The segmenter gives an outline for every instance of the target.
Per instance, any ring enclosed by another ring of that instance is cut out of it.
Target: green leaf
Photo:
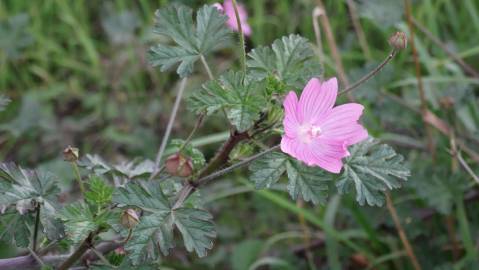
[[[230,122],[236,127],[238,131],[243,132],[249,129],[259,117],[261,111],[264,107],[265,101],[264,97],[261,92],[264,88],[264,82],[260,82],[249,80],[243,80],[243,73],[230,71],[220,77],[219,81],[209,81],[189,99],[190,108],[199,113],[205,111],[209,114],[217,111],[222,108],[226,109],[227,116]]]
[[[400,179],[406,181],[410,174],[410,170],[406,167],[402,156],[398,154],[389,146],[384,144],[380,145],[376,140],[371,138],[353,146],[350,150],[351,155],[346,158],[344,169],[336,185],[340,193],[348,193],[354,184],[356,195],[356,199],[362,206],[367,202],[370,206],[382,206],[384,203],[384,191],[401,187]]]
[[[28,247],[32,238],[31,233],[31,228],[33,225],[33,217],[30,215],[21,215],[14,212],[9,212],[2,215],[2,219],[0,225],[0,239],[4,241],[10,243],[14,243],[18,247]]]
[[[217,235],[213,224],[211,215],[207,211],[194,208],[186,207],[171,209],[171,205],[161,189],[159,183],[155,182],[135,182],[129,184],[125,187],[119,188],[115,193],[113,197],[113,202],[127,206],[132,206],[140,208],[148,214],[140,218],[140,222],[134,229],[132,239],[126,244],[125,248],[129,253],[130,260],[135,264],[141,263],[149,259],[155,259],[159,257],[159,251],[155,248],[159,246],[162,253],[166,256],[170,249],[174,246],[173,235],[174,225],[178,228],[183,237],[186,249],[190,252],[194,250],[200,257],[206,255],[206,250],[212,248],[212,239]]]
[[[150,214],[142,217],[139,224],[134,229],[132,239],[126,244],[125,248],[129,253],[130,260],[136,265],[149,259],[156,259],[159,255],[156,247],[159,246],[163,254],[167,255],[169,251],[173,246],[173,221],[171,218],[171,207],[158,182],[153,182],[131,182],[125,186],[116,190],[113,196],[113,202],[123,205],[137,207]]]
[[[92,232],[98,229],[99,221],[95,219],[94,213],[90,210],[89,206],[84,203],[77,202],[72,204],[66,205],[59,214],[60,219],[64,221],[67,237],[71,239],[75,244],[83,240]]]
[[[289,180],[287,188],[291,196],[295,201],[299,196],[305,201],[310,201],[314,204],[322,203],[322,204],[326,203],[328,187],[327,182],[331,180],[330,176],[325,171],[318,167],[309,167],[296,160],[290,159],[286,166],[287,173]]]
[[[170,38],[177,44],[172,46],[168,45],[159,44],[151,48],[149,54],[150,63],[154,66],[160,66],[161,71],[165,71],[173,66],[178,64],[177,73],[182,77],[190,75],[193,71],[193,65],[200,57],[228,45],[231,38],[229,29],[225,26],[227,16],[220,14],[216,7],[205,5],[196,13],[196,26],[194,25],[192,15],[192,10],[186,6],[180,5],[171,5],[167,7],[159,10],[155,13],[156,17],[154,32]]]
[[[0,95],[0,112],[4,110],[5,110],[6,106],[12,101],[9,98],[4,95]]]
[[[132,182],[128,183],[125,187],[121,187],[115,190],[112,201],[119,204],[126,206],[132,206],[140,208],[145,211],[153,213],[160,212],[166,212],[170,211],[171,207],[169,202],[161,189],[159,183],[155,182],[141,182]]]
[[[0,205],[6,207],[10,205],[15,205],[17,209],[22,212],[26,205],[28,210],[33,210],[31,206],[34,203],[39,203],[41,208],[40,213],[40,221],[48,238],[52,240],[62,238],[63,236],[63,229],[61,224],[55,217],[58,208],[57,203],[57,197],[60,190],[57,185],[58,181],[57,177],[50,173],[45,171],[29,170],[23,169],[12,163],[5,164],[0,164]],[[30,211],[29,216],[34,213]]]
[[[260,80],[270,76],[274,76],[290,87],[303,87],[307,80],[313,77],[318,77],[323,73],[315,54],[308,40],[298,35],[288,35],[274,41],[271,47],[262,47],[254,49],[248,54],[247,66],[252,70],[250,75],[254,78]]]
[[[256,183],[256,189],[268,188],[273,184],[277,182],[286,170],[289,181],[287,187],[290,196],[295,200],[300,197],[306,201],[310,201],[314,204],[322,203],[323,205],[326,201],[328,188],[327,181],[331,180],[330,176],[325,171],[318,167],[310,167],[280,152],[273,152],[254,161],[250,166],[251,176],[251,180]]]
[[[88,203],[101,207],[110,202],[112,198],[114,188],[110,186],[103,181],[99,176],[94,176],[89,179],[88,185],[89,189],[85,193],[85,198]]]
[[[214,223],[212,221],[212,217],[210,213],[204,210],[192,208],[180,208],[173,210],[173,213],[175,224],[179,230],[181,232],[186,249],[190,252],[195,251],[199,257],[203,257],[207,255],[207,250],[213,248],[213,243],[212,239],[216,237],[216,232]]]
[[[254,182],[257,189],[268,188],[275,183],[276,183],[286,170],[286,163],[288,162],[288,158],[285,154],[278,152],[272,152],[252,162],[249,169],[252,173],[249,179]]]
[[[155,247],[159,246],[161,251],[164,255],[168,255],[170,249],[174,246],[173,237],[173,230],[170,216],[170,212],[163,211],[163,212],[160,211],[141,218],[140,223],[134,228],[132,236],[130,240],[125,246],[129,258],[133,264],[137,265],[148,260],[156,260],[159,256],[159,250]]]

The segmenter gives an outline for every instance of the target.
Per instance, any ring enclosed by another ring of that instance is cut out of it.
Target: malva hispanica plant
[[[245,51],[245,38],[252,30],[246,22],[247,15],[244,9],[233,0],[223,4],[205,5],[194,14],[190,8],[180,5],[171,5],[157,11],[154,32],[168,40],[152,47],[149,53],[150,63],[164,72],[174,69],[180,78],[176,100],[156,160],[137,159],[119,164],[111,164],[97,155],[83,154],[73,147],[66,148],[64,152],[65,161],[70,162],[81,194],[73,201],[59,203],[58,178],[52,173],[24,169],[11,163],[0,165],[0,182],[2,217],[13,233],[4,236],[19,247],[29,248],[30,255],[0,261],[0,269],[16,269],[51,265],[60,269],[68,269],[77,264],[91,263],[91,267],[115,268],[148,267],[158,262],[176,246],[181,246],[203,258],[213,246],[216,233],[213,216],[201,204],[201,189],[229,172],[249,166],[249,180],[258,189],[268,189],[283,181],[292,200],[301,200],[315,204],[325,203],[328,195],[336,192],[342,194],[353,192],[359,205],[383,206],[386,198],[385,192],[400,187],[402,182],[408,179],[410,172],[401,156],[390,147],[369,136],[366,127],[359,122],[364,107],[356,101],[336,106],[337,98],[355,88],[376,74],[401,49],[405,47],[405,36],[400,33],[391,38],[392,51],[383,63],[348,88],[340,90],[336,78],[323,78],[320,61],[307,39],[294,34],[276,39],[272,45]],[[192,146],[191,139],[213,113],[225,117],[229,124],[229,137],[210,159],[206,160],[202,152]],[[210,79],[197,88],[186,100],[187,107],[197,115],[197,121],[188,138],[170,140],[172,127],[189,78],[198,68],[204,68]],[[238,47],[241,68],[233,68],[222,74],[214,75],[208,64],[208,58],[221,49]],[[72,252],[52,257],[44,256],[50,248],[60,243],[71,247]],[[101,255],[115,249],[122,249],[126,255],[113,262]],[[251,155],[230,162],[230,156],[246,147]],[[355,243],[334,233],[332,237],[359,252]],[[79,168],[88,173],[88,177],[82,179]],[[8,99],[2,99],[1,107],[8,105]],[[239,46],[235,44],[235,33],[239,38]]]

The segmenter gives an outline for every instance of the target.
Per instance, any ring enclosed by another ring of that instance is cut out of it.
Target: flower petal
[[[318,78],[312,78],[303,90],[300,98],[298,110],[298,114],[299,118],[308,123],[313,123],[321,121],[330,111],[334,105],[337,96],[338,86],[336,78],[332,78],[325,82],[321,82]]]
[[[286,135],[293,138],[296,137],[297,131],[299,127],[299,120],[297,117],[297,109],[298,99],[296,94],[294,91],[290,91],[286,97],[283,103],[283,104],[285,111],[285,115],[283,120],[283,124]]]
[[[320,140],[312,144],[305,144],[300,141],[284,135],[281,142],[281,150],[286,153],[310,166],[318,166],[332,173],[340,173],[342,166],[341,158],[346,157],[348,153],[342,142],[328,139]]]
[[[343,104],[332,109],[331,113],[327,117],[327,118],[324,122],[320,124],[322,132],[322,137],[329,138],[345,142],[346,146],[352,145],[365,139],[368,137],[368,132],[361,125],[357,123],[358,120],[362,114],[364,108],[361,104],[353,103]]]

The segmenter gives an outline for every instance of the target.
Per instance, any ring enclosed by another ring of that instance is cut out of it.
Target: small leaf
[[[255,182],[256,189],[269,188],[272,184],[276,183],[286,170],[286,164],[288,161],[288,157],[280,152],[272,152],[256,160],[250,165],[249,169],[252,173],[250,177],[251,181]]]
[[[194,169],[197,170],[201,169],[205,164],[205,158],[203,154],[199,149],[195,148],[190,144],[188,144],[184,146],[185,141],[180,139],[173,139],[169,144],[167,152],[173,152],[175,153],[179,151],[179,149],[183,148],[181,152],[182,154],[191,159]]]
[[[158,212],[141,218],[140,223],[134,228],[133,235],[129,242],[125,246],[129,258],[133,264],[137,265],[150,259],[157,259],[159,256],[157,246],[158,245],[164,255],[168,255],[170,249],[174,246],[173,237],[173,230],[170,218],[170,212]]]
[[[346,158],[343,171],[336,185],[340,193],[348,193],[352,185],[355,185],[356,195],[356,199],[362,206],[367,202],[370,206],[382,206],[384,203],[384,196],[383,192],[389,189],[399,188],[402,184],[397,180],[402,180],[406,181],[410,175],[410,171],[404,164],[402,156],[398,154],[388,145],[379,145],[376,140],[371,138],[353,146],[350,150],[350,156]]]
[[[23,209],[28,206],[26,210],[31,216],[33,213],[32,203],[39,203],[41,208],[40,211],[40,221],[48,238],[52,240],[63,237],[63,229],[61,224],[55,217],[57,210],[57,196],[60,191],[57,185],[58,181],[57,177],[48,172],[33,170],[26,170],[19,167],[12,163],[0,164],[0,205],[6,206],[15,205],[18,210]]]
[[[172,46],[168,45],[159,44],[151,48],[149,55],[150,63],[154,66],[160,66],[162,72],[179,63],[177,71],[181,78],[190,75],[193,71],[193,65],[200,57],[228,45],[231,38],[230,33],[225,24],[227,17],[223,15],[213,6],[204,5],[197,13],[196,18],[196,28],[192,18],[193,13],[191,9],[182,5],[172,5],[155,12],[156,20],[154,32],[171,38],[177,45]]]
[[[83,240],[92,232],[98,229],[98,225],[92,212],[86,204],[77,202],[69,205],[65,206],[59,214],[59,216],[64,222],[67,235],[75,244]]]
[[[203,257],[207,255],[207,250],[213,248],[213,243],[212,239],[216,237],[216,232],[214,222],[213,224],[211,214],[204,210],[192,208],[179,208],[173,210],[172,213],[174,217],[175,224],[181,233],[183,238],[186,249],[190,252],[195,251],[199,257]]]
[[[322,204],[326,203],[328,187],[327,182],[331,180],[330,176],[325,171],[318,167],[309,167],[298,161],[290,159],[286,166],[287,173],[289,180],[287,188],[291,197],[295,200],[299,197],[306,201],[310,201],[314,204],[322,203]]]
[[[243,73],[230,71],[222,75],[218,81],[211,81],[203,85],[202,89],[196,91],[189,101],[191,109],[199,113],[205,111],[210,114],[222,108],[226,109],[227,116],[231,123],[236,126],[238,132],[243,132],[249,129],[259,117],[260,112],[264,108],[265,100],[262,94],[264,87],[264,82],[260,82],[248,80],[243,80]]]
[[[249,59],[246,64],[252,71],[250,75],[257,80],[261,80],[270,76],[274,76],[278,78],[284,83],[290,87],[303,87],[307,80],[313,77],[318,77],[323,73],[316,56],[309,43],[308,40],[298,35],[290,35],[274,41],[271,47],[262,47],[252,50],[248,55]]]
[[[94,176],[89,179],[88,185],[89,189],[85,193],[85,198],[88,203],[101,207],[110,202],[112,198],[113,191],[113,187],[106,184],[99,176]]]

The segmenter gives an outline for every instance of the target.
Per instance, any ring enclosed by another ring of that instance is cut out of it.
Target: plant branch
[[[420,264],[419,264],[411,245],[407,237],[404,229],[401,224],[399,217],[391,199],[390,195],[387,191],[385,194],[386,197],[387,207],[392,218],[394,222],[396,228],[398,232],[400,238],[409,258],[410,258],[412,264],[415,270],[421,270],[421,268]]]
[[[214,78],[214,77],[208,64],[206,61],[205,57],[201,54],[200,57],[200,59],[203,65],[204,66],[210,80],[213,80]]]
[[[352,85],[343,90],[340,91],[338,95],[341,95],[349,92],[355,89],[367,81],[381,71],[394,57],[397,53],[397,49],[393,49],[390,54],[386,57],[382,63],[381,63],[374,69],[357,81]]]
[[[36,212],[35,222],[32,243],[32,248],[33,252],[36,252],[37,248],[37,241],[39,228],[40,218],[40,205],[37,201]]]
[[[356,5],[353,0],[347,0],[347,3],[353,26],[354,29],[357,35],[360,46],[367,60],[371,60],[372,58],[370,50],[362,27],[358,16]]]
[[[155,164],[153,172],[150,177],[150,180],[154,178],[158,171],[160,166],[162,157],[167,145],[169,138],[177,113],[186,85],[187,79],[187,77],[185,77],[181,81],[173,108],[168,122],[166,130],[156,157]]]
[[[82,257],[84,253],[88,251],[93,245],[93,240],[97,233],[98,232],[91,232],[87,237],[74,252],[74,253],[69,256],[59,267],[58,270],[65,270],[69,269],[72,265]]]
[[[74,171],[75,177],[76,178],[79,185],[82,196],[85,192],[85,188],[80,174],[78,166],[76,162],[77,161],[71,161],[72,166]]]
[[[419,60],[418,54],[415,46],[414,33],[414,28],[412,20],[412,16],[411,5],[410,0],[404,0],[404,8],[410,34],[410,44],[413,58],[415,65],[416,76],[418,84],[418,88],[420,99],[421,105],[421,109],[423,121],[426,127],[427,144],[428,148],[433,160],[435,160],[435,149],[432,132],[432,129],[425,119],[427,111],[427,103],[422,79],[421,70],[421,66]]]
[[[463,68],[465,72],[474,77],[479,78],[479,72],[475,70],[472,66],[468,65],[464,60],[455,53],[448,48],[440,39],[435,36],[426,28],[413,18],[411,18],[414,25],[415,26],[428,38],[435,44],[440,48],[450,57],[458,64]]]
[[[242,55],[241,56],[241,64],[243,72],[244,77],[246,73],[246,51],[245,44],[244,33],[242,27],[241,20],[239,14],[236,0],[232,0],[232,2],[235,14],[239,34],[241,50]]]

